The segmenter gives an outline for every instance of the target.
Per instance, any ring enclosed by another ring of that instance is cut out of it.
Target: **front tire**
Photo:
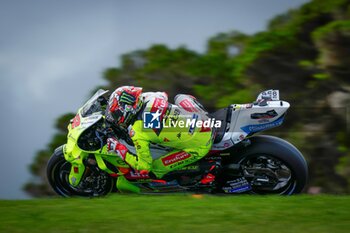
[[[78,187],[74,187],[69,184],[68,178],[71,168],[71,164],[65,160],[63,152],[63,146],[59,146],[55,151],[49,160],[47,166],[47,171],[46,169],[48,181],[51,186],[56,193],[60,195],[65,197],[78,196],[86,197],[97,196],[102,196],[106,195],[111,192],[114,186],[114,180],[106,173],[100,170],[99,177],[94,177],[97,179],[104,179],[102,184],[98,191],[91,189],[83,189]],[[84,176],[82,180],[83,183]]]

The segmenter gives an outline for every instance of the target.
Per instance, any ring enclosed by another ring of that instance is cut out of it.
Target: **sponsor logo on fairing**
[[[283,123],[284,117],[281,117],[276,120],[272,122],[263,124],[252,125],[248,125],[240,128],[246,133],[249,134],[249,133],[253,133],[257,132],[271,128],[279,126]]]
[[[74,129],[74,128],[79,126],[80,124],[80,118],[79,114],[77,114],[72,121],[71,124],[72,129]]]

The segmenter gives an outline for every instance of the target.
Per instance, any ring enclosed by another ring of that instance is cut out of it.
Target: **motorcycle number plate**
[[[279,100],[279,90],[268,90],[261,92],[258,97],[257,100],[263,99],[267,99],[270,100],[275,101]]]

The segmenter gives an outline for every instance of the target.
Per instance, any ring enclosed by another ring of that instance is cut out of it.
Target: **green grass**
[[[0,201],[0,232],[55,232],[59,233],[64,232],[138,232],[142,233],[151,232],[202,232],[215,232],[293,232],[321,233],[350,232],[350,196],[294,196],[290,197],[268,196],[200,196],[196,198],[190,195],[169,195],[163,196],[147,195],[112,195],[105,198],[87,199],[65,199],[61,198],[11,201]]]

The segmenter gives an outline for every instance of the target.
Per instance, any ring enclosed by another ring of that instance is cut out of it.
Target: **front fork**
[[[70,163],[71,163],[71,169],[69,175],[69,182],[73,187],[77,187],[79,184],[83,176],[86,169],[83,160],[86,156],[87,158],[87,153],[86,153],[81,150],[76,146],[72,147],[74,148],[67,149],[67,145],[64,145],[63,149],[63,153],[66,160]]]
[[[121,171],[129,168],[129,166],[117,156],[114,154],[108,153],[106,146],[102,148],[103,149],[98,151],[92,152],[86,152],[82,150],[76,146],[68,152],[65,145],[63,149],[64,155],[66,160],[71,163],[71,170],[69,176],[69,182],[73,187],[77,187],[81,182],[87,169],[86,165],[91,164],[89,165],[96,166],[101,170],[104,171],[113,177],[117,177],[125,174]]]

